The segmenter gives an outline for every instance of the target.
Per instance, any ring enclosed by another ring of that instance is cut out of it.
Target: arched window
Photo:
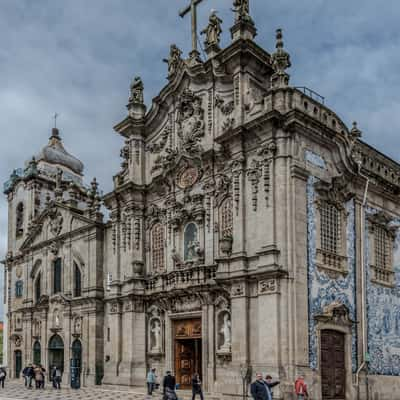
[[[81,273],[80,269],[76,263],[74,261],[74,297],[80,297],[81,295]]]
[[[186,225],[184,232],[184,260],[187,261],[193,260],[195,256],[195,249],[197,245],[198,247],[198,229],[195,223],[190,223]]]
[[[220,207],[220,234],[221,238],[225,238],[234,236],[233,235],[233,221],[232,202],[232,198],[228,197],[223,202]]]
[[[61,292],[62,274],[62,267],[61,258],[57,258],[54,262],[53,269],[54,267],[53,274],[53,293],[55,294]]]
[[[36,302],[38,302],[41,296],[41,273],[39,272],[35,282],[35,296]]]
[[[164,250],[165,247],[164,228],[159,222],[153,226],[151,235],[152,263],[152,270],[155,272],[159,272],[165,269]]]
[[[15,285],[15,296],[18,297],[22,297],[23,295],[23,282],[22,280],[18,280]]]
[[[23,231],[24,213],[24,206],[22,202],[19,202],[16,209],[16,236],[18,237],[23,235]]]
[[[41,346],[39,341],[35,341],[34,345],[33,346],[33,361],[35,365],[40,365],[41,363]]]

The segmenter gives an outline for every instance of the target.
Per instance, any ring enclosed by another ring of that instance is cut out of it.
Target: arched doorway
[[[16,350],[14,354],[15,354],[15,378],[19,379],[22,368],[22,353],[20,350]]]
[[[39,341],[35,341],[35,342],[33,346],[33,363],[36,365],[41,365],[41,346]]]
[[[52,368],[52,367],[56,366],[57,367],[62,371],[64,370],[64,344],[62,339],[59,335],[55,334],[50,338],[49,343],[48,349],[49,353],[49,374]]]

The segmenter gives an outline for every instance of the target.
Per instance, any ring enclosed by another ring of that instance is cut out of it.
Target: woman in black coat
[[[192,400],[194,400],[196,396],[196,394],[199,394],[201,400],[205,400],[204,399],[202,391],[200,378],[198,373],[196,373],[193,375],[192,382]]]

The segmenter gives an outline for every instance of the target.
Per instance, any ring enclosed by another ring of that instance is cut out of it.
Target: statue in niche
[[[159,320],[157,319],[156,318],[153,322],[151,331],[153,339],[154,339],[152,348],[151,349],[152,352],[160,352],[161,350],[161,325]]]
[[[222,32],[221,23],[222,25],[222,20],[216,15],[217,11],[213,9],[209,18],[209,22],[208,26],[200,33],[206,35],[205,44],[206,47],[213,46],[219,46],[220,40],[220,36]]]
[[[168,59],[166,59],[162,60],[168,64],[168,76],[169,78],[173,77],[176,73],[180,64],[182,61],[181,57],[182,51],[174,44],[172,44],[170,48],[170,54]]]
[[[75,320],[74,325],[74,333],[77,334],[81,334],[82,320],[82,318],[81,317],[77,317]]]
[[[199,243],[197,239],[198,233],[197,227],[194,223],[190,223],[186,226],[184,234],[184,260],[187,261],[192,261],[196,256],[196,251],[199,247]]]
[[[59,314],[60,313],[56,312],[54,321],[55,323],[55,327],[58,328],[60,327],[60,319]]]
[[[223,343],[221,347],[221,350],[230,350],[231,346],[231,324],[230,317],[228,313],[225,313],[223,318],[223,325],[220,331],[224,339]]]

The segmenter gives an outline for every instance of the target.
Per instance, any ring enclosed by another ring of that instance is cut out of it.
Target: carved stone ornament
[[[316,315],[315,318],[318,322],[329,323],[336,325],[346,326],[350,326],[355,322],[350,319],[349,314],[349,310],[346,305],[336,301],[323,308],[322,314]]]
[[[50,226],[50,231],[53,235],[54,236],[58,236],[60,233],[62,229],[63,225],[63,218],[60,212],[59,211],[54,213],[53,213],[49,216],[51,217]]]
[[[258,290],[259,294],[270,294],[277,293],[278,291],[278,283],[277,279],[273,278],[274,279],[270,279],[259,281]]]
[[[182,51],[174,44],[172,44],[170,48],[170,54],[168,59],[166,59],[162,60],[168,64],[168,78],[171,79],[175,76],[179,69],[179,68],[183,61],[181,57],[182,53]]]
[[[178,186],[182,189],[185,189],[190,187],[194,185],[197,181],[199,177],[199,172],[197,168],[193,167],[189,167],[182,171],[178,176],[177,182]]]
[[[319,198],[317,201],[317,206],[319,201],[329,201],[330,203],[335,205],[338,209],[343,210],[345,202],[349,200],[352,196],[349,185],[344,175],[338,175],[340,176],[333,177],[330,183],[322,181],[318,181],[315,185],[315,190],[319,193]]]
[[[240,283],[234,283],[231,288],[231,297],[241,297],[245,295],[245,286],[243,282],[238,282]]]
[[[143,83],[140,77],[135,77],[132,82],[130,86],[130,93],[129,102],[137,103],[142,105],[144,100],[143,95],[143,89],[144,91]]]
[[[175,312],[181,312],[196,311],[201,309],[201,303],[200,298],[194,295],[190,296],[186,296],[174,299],[173,300],[171,306],[172,311]]]
[[[82,317],[79,316],[75,318],[74,323],[74,334],[80,335],[82,332]]]
[[[21,347],[22,342],[22,338],[21,337],[16,335],[14,339],[15,347]]]
[[[199,152],[201,148],[198,143],[205,134],[204,110],[202,107],[202,102],[201,97],[197,96],[189,89],[185,89],[180,98],[178,104],[178,115],[177,119],[178,129],[178,133],[181,143],[180,142],[181,147],[187,154],[191,154]]]

